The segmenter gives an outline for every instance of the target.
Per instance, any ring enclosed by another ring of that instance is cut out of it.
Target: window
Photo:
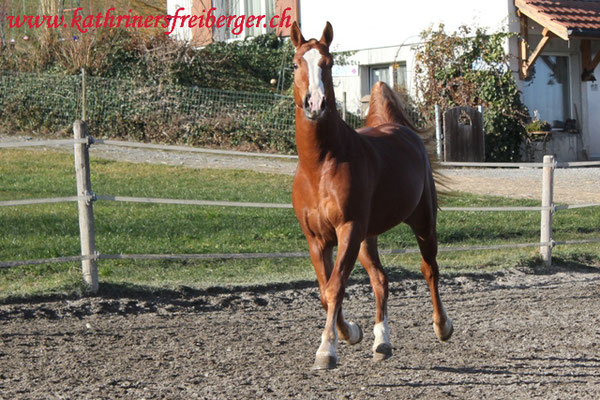
[[[397,92],[403,92],[407,90],[407,71],[405,62],[397,62],[391,65],[385,65],[373,66],[369,68],[369,93],[376,82],[382,81],[389,85],[394,90]]]
[[[270,27],[269,23],[275,12],[275,0],[214,0],[213,5],[216,9],[216,18],[220,15],[245,15],[247,17],[251,15],[257,16],[266,14],[266,18],[262,20],[259,27],[254,26],[250,28],[244,28],[241,34],[236,35],[231,32],[231,28],[219,29],[213,28],[213,36],[216,41],[221,41],[233,39],[242,39],[246,37],[252,37],[267,33],[274,32],[275,29]],[[263,26],[266,22],[266,27]],[[256,25],[255,21],[253,24]]]
[[[523,91],[523,95],[524,103],[528,108],[532,117],[537,110],[540,120],[548,121],[554,128],[563,128],[565,120],[571,118],[570,109],[569,60],[567,56],[559,56],[543,55],[538,58],[534,65],[533,72],[530,79],[525,85]]]
[[[386,83],[391,86],[394,86],[390,78],[390,65],[384,66],[370,67],[369,93],[373,86],[377,82],[382,81]]]
[[[405,62],[398,62],[393,65],[394,75],[394,90],[397,92],[401,92],[406,93],[408,89],[407,80],[407,68]]]

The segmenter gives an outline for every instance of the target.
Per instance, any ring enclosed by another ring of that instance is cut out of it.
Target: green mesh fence
[[[294,103],[291,97],[268,93],[251,93],[169,85],[146,86],[131,81],[93,77],[85,77],[85,112],[91,134],[97,137],[114,138],[148,142],[175,143],[205,146],[233,147],[245,150],[272,151],[286,153],[295,153],[294,120]],[[82,76],[70,76],[0,72],[0,120],[2,130],[11,132],[62,133],[67,135],[74,120],[81,118],[83,105]],[[364,121],[352,113],[346,113],[347,123],[355,128],[362,126]]]

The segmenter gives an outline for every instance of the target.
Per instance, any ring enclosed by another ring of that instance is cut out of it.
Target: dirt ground
[[[357,281],[348,288],[345,304],[346,317],[359,323],[365,332],[364,341],[354,346],[340,345],[340,367],[331,371],[310,370],[324,320],[314,282],[256,288],[196,291],[189,289],[151,294],[140,291],[123,299],[108,293],[91,298],[0,305],[0,399],[282,399],[286,398],[315,399],[430,398],[495,399],[595,399],[600,398],[600,315],[598,309],[600,275],[597,268],[555,268],[545,271],[513,270],[489,274],[443,277],[440,289],[455,328],[454,337],[447,343],[437,342],[431,324],[431,306],[425,282],[419,276],[408,274],[392,283],[389,314],[394,356],[381,364],[372,364],[371,353],[374,303],[369,284]]]

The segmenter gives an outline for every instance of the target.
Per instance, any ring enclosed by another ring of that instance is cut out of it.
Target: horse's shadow
[[[279,282],[250,285],[218,286],[203,288],[195,288],[187,286],[180,286],[173,288],[160,288],[130,283],[101,283],[98,293],[94,295],[89,294],[82,290],[76,290],[68,294],[56,294],[25,296],[17,296],[0,300],[0,305],[23,304],[37,304],[62,301],[70,301],[85,298],[97,298],[107,300],[117,300],[126,299],[151,302],[155,304],[183,306],[198,306],[199,299],[215,296],[234,296],[245,293],[257,296],[292,290],[318,289],[316,280],[309,279],[286,282]],[[538,258],[532,258],[524,261],[512,269],[532,275],[552,275],[565,272],[588,274],[600,272],[595,259],[590,255],[582,255],[575,259],[554,257],[552,266],[544,267]],[[460,271],[444,272],[442,267],[442,280],[450,283],[458,278],[465,278],[475,281],[492,281],[508,273],[511,269],[488,272],[484,271]],[[388,265],[386,271],[390,283],[412,280],[422,280],[423,276],[419,270],[399,265]],[[369,277],[363,268],[357,263],[347,285],[369,285]]]

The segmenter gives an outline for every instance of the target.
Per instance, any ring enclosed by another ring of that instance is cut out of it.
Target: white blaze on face
[[[319,66],[319,62],[321,59],[321,53],[316,49],[311,49],[303,55],[308,67],[309,88],[308,89],[310,95],[309,104],[311,111],[319,111],[325,96],[324,92],[324,88],[321,75],[322,71]]]

